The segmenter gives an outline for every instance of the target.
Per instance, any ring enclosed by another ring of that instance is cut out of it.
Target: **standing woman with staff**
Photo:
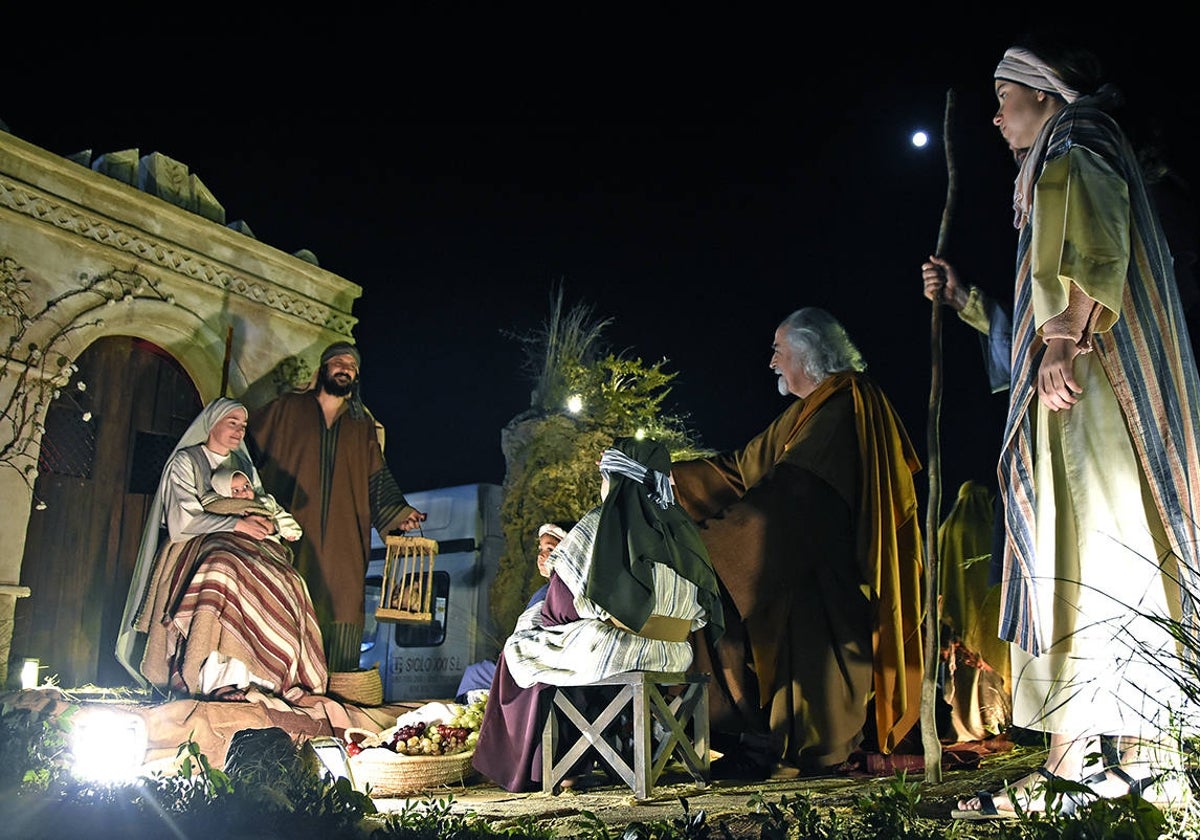
[[[994,72],[995,124],[1020,165],[1013,196],[1018,240],[1013,314],[1011,396],[999,467],[1005,526],[1000,635],[1012,642],[1013,718],[1016,726],[1047,733],[1049,749],[1042,768],[1002,790],[962,801],[952,815],[962,819],[1012,818],[1018,810],[1045,810],[1056,780],[1084,782],[1088,791],[1064,794],[1063,809],[1133,791],[1162,806],[1182,805],[1188,790],[1178,752],[1169,745],[1187,703],[1183,657],[1172,628],[1196,640],[1197,616],[1187,593],[1197,591],[1200,541],[1200,387],[1166,240],[1131,145],[1108,111],[1116,103],[1115,90],[1100,85],[1099,63],[1092,53],[1049,42],[1026,41],[1007,50]],[[1090,763],[1102,735],[1117,739],[1119,760],[1104,766]],[[929,273],[950,267],[935,259],[924,266],[928,290]]]

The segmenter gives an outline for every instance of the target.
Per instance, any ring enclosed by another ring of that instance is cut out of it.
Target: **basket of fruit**
[[[388,797],[421,792],[448,785],[463,785],[474,773],[471,762],[483,714],[485,698],[469,706],[452,703],[432,703],[400,716],[396,726],[379,733],[353,728],[346,729],[347,751],[352,772],[356,782],[369,784],[371,797]]]

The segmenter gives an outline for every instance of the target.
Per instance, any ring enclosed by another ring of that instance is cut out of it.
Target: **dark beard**
[[[329,374],[328,368],[323,368],[320,374],[319,381],[320,390],[334,397],[348,397],[353,393],[356,383],[353,379],[344,385],[339,382]]]

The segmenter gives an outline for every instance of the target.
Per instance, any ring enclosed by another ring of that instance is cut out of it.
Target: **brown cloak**
[[[766,734],[777,757],[808,769],[839,765],[861,743],[872,699],[879,750],[890,753],[919,720],[923,654],[921,642],[921,545],[913,474],[921,467],[904,428],[884,394],[864,375],[844,373],[831,375],[807,399],[797,400],[742,450],[673,466],[678,501],[697,521],[726,595],[726,636],[713,647],[701,634],[692,634],[698,653],[693,669],[713,672],[713,725],[716,732]]]
[[[385,463],[371,415],[356,417],[344,410],[327,431],[316,390],[286,393],[250,415],[249,426],[263,486],[299,523],[305,533],[293,546],[297,568],[306,579],[330,656],[330,670],[349,670],[357,667],[357,662],[335,662],[334,651],[340,648],[357,650],[364,622],[366,565],[370,556],[372,524],[383,535],[413,511],[400,493]],[[352,634],[357,626],[358,638],[339,640],[342,635]],[[350,625],[340,631],[333,625]]]

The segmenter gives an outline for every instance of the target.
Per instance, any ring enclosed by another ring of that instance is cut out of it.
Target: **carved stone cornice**
[[[0,177],[0,205],[34,220],[128,254],[138,260],[184,276],[221,290],[302,319],[307,322],[348,337],[358,319],[278,284],[237,273],[197,252],[152,236],[145,232],[88,214],[77,207],[40,194],[26,186]]]

